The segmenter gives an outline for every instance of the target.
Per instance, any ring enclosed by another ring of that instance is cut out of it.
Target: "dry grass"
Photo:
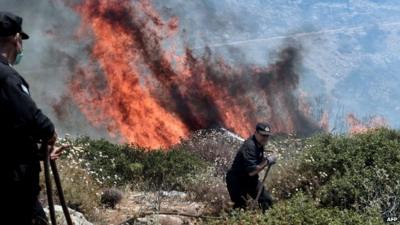
[[[231,206],[230,198],[227,190],[225,182],[223,177],[215,175],[215,168],[211,166],[208,170],[203,173],[195,175],[192,179],[188,184],[186,190],[190,193],[190,197],[192,201],[203,202],[206,206],[208,214],[215,215],[228,210]]]
[[[96,224],[104,224],[100,211],[100,197],[102,193],[101,183],[94,180],[89,171],[84,169],[80,165],[80,159],[76,157],[78,151],[82,151],[82,149],[75,147],[73,147],[67,157],[68,158],[61,159],[57,161],[57,165],[65,197],[68,207],[80,212],[83,213],[88,220]],[[56,204],[59,204],[58,195],[55,188],[54,182],[52,182],[55,201]],[[41,193],[42,199],[44,199],[46,194],[45,188],[44,187]],[[41,182],[41,186],[45,187],[43,174],[42,172]]]
[[[215,168],[215,175],[220,176],[224,176],[229,168],[237,151],[242,143],[242,141],[234,137],[229,135],[223,130],[216,129],[214,130],[200,130],[192,134],[190,138],[182,142],[181,146],[187,150],[194,153],[198,155],[204,160],[212,163]]]

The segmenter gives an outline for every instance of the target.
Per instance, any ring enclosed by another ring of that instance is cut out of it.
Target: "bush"
[[[278,160],[276,164],[272,167],[267,178],[266,185],[271,192],[275,200],[286,199],[290,198],[294,194],[298,191],[300,187],[309,182],[303,178],[307,177],[307,171],[300,172],[299,169],[301,162],[299,159],[304,152],[307,151],[307,139],[302,138],[298,138],[294,136],[278,136],[268,142],[266,149],[272,151],[278,155]]]
[[[110,188],[104,190],[101,196],[101,202],[106,208],[110,208],[114,209],[117,204],[122,200],[123,196],[123,192],[115,188]]]
[[[209,130],[200,130],[194,133],[187,139],[182,142],[180,146],[188,151],[200,156],[202,160],[212,163],[215,168],[215,176],[225,176],[226,172],[230,167],[234,157],[237,151],[242,143],[242,141],[236,137],[229,134],[227,130],[221,129],[213,129]]]
[[[288,197],[297,191],[303,191],[313,196],[319,203],[321,207],[337,207],[341,209],[350,209],[362,213],[366,212],[372,207],[379,208],[383,218],[386,219],[395,217],[400,218],[400,173],[400,133],[393,130],[385,129],[379,129],[352,136],[336,136],[329,134],[324,134],[318,135],[308,140],[306,148],[300,156],[296,158],[293,167],[288,168],[290,171],[289,176],[283,176],[279,179],[287,182],[273,185],[277,193],[290,193],[284,197]]]
[[[315,202],[309,197],[302,193],[299,193],[289,200],[283,201],[277,204],[271,209],[264,214],[258,211],[235,211],[228,215],[224,215],[222,219],[211,219],[203,222],[206,224],[212,225],[227,224],[236,224],[251,225],[255,224],[262,225],[341,225],[346,225],[350,224],[355,225],[382,225],[384,224],[377,212],[371,210],[371,211],[365,214],[360,214],[351,210],[341,210],[337,208],[319,208],[317,203]]]
[[[143,176],[147,181],[149,185],[155,185],[156,188],[162,188],[165,190],[183,190],[189,177],[191,177],[198,173],[200,173],[205,169],[207,164],[199,159],[196,155],[192,154],[181,148],[178,148],[167,151],[151,151],[147,153],[146,157],[143,162]]]
[[[107,186],[115,186],[122,185],[133,182],[142,182],[142,169],[143,165],[140,163],[144,157],[145,149],[137,148],[133,146],[125,145],[119,145],[111,143],[103,139],[97,140],[93,140],[88,137],[82,137],[72,141],[70,140],[76,148],[80,150],[79,153],[74,155],[74,157],[80,159],[81,166],[90,170],[92,176],[101,184]]]
[[[216,215],[227,210],[230,206],[230,199],[229,195],[224,178],[215,175],[216,168],[211,166],[203,172],[197,174],[189,179],[185,188],[190,194],[191,200],[202,202],[204,203],[207,209],[208,214]]]
[[[144,188],[171,190],[181,190],[184,186],[187,177],[206,168],[206,163],[201,160],[194,154],[189,152],[182,148],[171,149],[167,151],[159,150],[150,150],[131,145],[121,145],[113,144],[105,140],[92,140],[86,137],[82,137],[74,141],[73,145],[80,149],[79,153],[74,156],[81,160],[81,166],[88,169],[98,182],[108,186],[129,185]]]

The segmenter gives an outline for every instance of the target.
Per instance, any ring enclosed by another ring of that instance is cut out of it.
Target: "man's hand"
[[[54,132],[53,136],[47,141],[48,149],[50,153],[50,160],[57,160],[61,155],[64,150],[70,147],[70,145],[66,145],[56,146],[57,138],[58,136],[56,132]]]
[[[50,153],[50,160],[56,160],[60,157],[62,153],[65,149],[70,148],[70,145],[63,145],[59,146],[53,146]]]
[[[277,156],[274,154],[270,155],[265,159],[267,160],[269,165],[271,165],[275,164],[277,160]]]
[[[255,170],[249,173],[249,176],[253,176],[257,174],[263,170],[268,164],[268,159],[266,158],[264,158],[261,163],[257,165]]]

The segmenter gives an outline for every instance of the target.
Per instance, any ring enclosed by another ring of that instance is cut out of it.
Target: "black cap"
[[[0,37],[5,37],[13,35],[20,32],[22,40],[23,39],[28,39],[29,37],[22,29],[22,23],[23,19],[20,17],[12,13],[3,11],[0,11]]]
[[[257,130],[260,134],[265,135],[272,135],[272,130],[269,124],[267,123],[258,123],[256,126],[256,132]]]

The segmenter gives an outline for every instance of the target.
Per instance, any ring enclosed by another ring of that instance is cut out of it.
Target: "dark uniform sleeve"
[[[43,114],[40,109],[39,110],[30,96],[27,85],[22,79],[18,79],[18,77],[12,77],[10,76],[0,80],[0,101],[2,113],[1,124],[7,124],[11,130],[13,136],[27,136],[32,137],[35,141],[44,140],[49,140],[54,134],[55,129],[53,124],[48,117]],[[24,87],[20,86],[24,84]]]
[[[246,172],[249,173],[253,172],[256,168],[258,164],[256,163],[258,162],[257,158],[257,154],[256,149],[251,147],[248,143],[247,145],[244,145],[242,150],[243,158],[243,162],[245,169]]]

